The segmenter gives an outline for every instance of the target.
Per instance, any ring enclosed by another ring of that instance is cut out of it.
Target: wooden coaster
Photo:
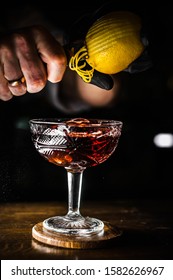
[[[108,223],[104,221],[104,227],[103,231],[98,234],[94,234],[90,236],[84,236],[78,237],[80,236],[65,235],[50,231],[46,230],[43,226],[42,222],[39,223],[33,226],[32,230],[32,234],[33,238],[45,244],[59,247],[77,249],[81,249],[96,248],[100,247],[105,246],[107,242],[121,235],[122,233],[119,229],[112,226]]]

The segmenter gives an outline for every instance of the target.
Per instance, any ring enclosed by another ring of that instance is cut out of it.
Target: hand
[[[40,26],[35,26],[17,30],[12,33],[4,34],[0,37],[0,99],[4,101],[10,100],[13,96],[13,95],[18,96],[24,95],[27,91],[31,93],[35,93],[41,91],[45,87],[47,80],[53,83],[61,81],[67,66],[67,59],[63,48],[49,32],[44,28]]]

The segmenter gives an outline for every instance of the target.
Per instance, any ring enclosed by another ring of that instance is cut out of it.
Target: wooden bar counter
[[[32,237],[32,229],[34,225],[49,217],[57,215],[62,215],[66,214],[66,204],[62,202],[36,202],[0,203],[0,252],[1,260],[30,259],[87,259],[104,259],[108,260],[114,259],[121,260],[125,259],[132,260],[138,259],[145,260],[156,259],[164,260],[173,259],[173,200],[169,199],[147,200],[136,199],[136,200],[99,201],[85,201],[81,206],[81,214],[84,216],[91,216],[108,222],[114,227],[118,227],[123,234],[111,240],[104,246],[98,248],[80,249],[63,248],[55,246],[50,246],[36,240]]]

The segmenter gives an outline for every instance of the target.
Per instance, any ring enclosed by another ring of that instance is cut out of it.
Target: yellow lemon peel
[[[88,54],[86,46],[83,46],[75,55],[71,57],[69,64],[69,67],[71,70],[75,70],[78,74],[78,75],[82,77],[84,81],[89,83],[91,80],[93,76],[94,69],[93,68],[89,70],[83,70],[86,66],[86,59],[88,55]],[[81,62],[83,59],[83,64],[81,64]],[[79,64],[80,61],[80,66]]]
[[[88,31],[86,35],[85,41],[85,45],[74,55],[70,58],[69,66],[71,70],[75,70],[78,74],[84,81],[89,83],[93,76],[94,70],[98,71],[105,74],[115,74],[126,69],[133,61],[139,57],[144,50],[144,46],[142,42],[140,37],[141,25],[141,19],[136,15],[130,12],[126,11],[116,11],[108,14],[95,21]],[[88,71],[87,63],[91,67]]]

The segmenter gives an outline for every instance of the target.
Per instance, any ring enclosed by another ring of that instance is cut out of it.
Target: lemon
[[[137,15],[132,13],[128,11],[115,11],[105,15],[96,21],[95,21],[88,31],[85,38],[85,44],[71,59],[69,65],[71,69],[76,71],[82,77],[84,81],[89,82],[91,81],[93,75],[94,69],[105,74],[115,74],[126,69],[133,61],[139,57],[144,50],[144,46],[141,40],[140,34],[141,28],[141,19]],[[90,65],[91,69],[86,69],[86,62]]]

